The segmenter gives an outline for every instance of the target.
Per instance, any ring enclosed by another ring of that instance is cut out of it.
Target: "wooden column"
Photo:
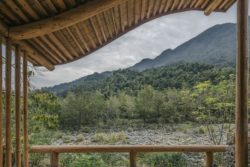
[[[27,57],[25,52],[24,51],[23,62],[23,101],[24,105],[23,103],[24,122],[24,167],[29,167],[29,153],[28,136],[28,80]]]
[[[20,138],[21,130],[20,125],[21,127],[21,121],[20,104],[20,85],[21,87],[20,80],[20,48],[17,44],[15,52],[15,103],[16,121],[16,156],[16,167],[21,167],[21,142]]]
[[[59,167],[59,153],[53,152],[51,154],[51,167]]]
[[[236,122],[235,153],[236,167],[248,167],[248,140],[247,142],[248,136],[248,111],[247,107],[248,97],[248,0],[238,0],[237,5],[237,48],[236,71]]]
[[[135,151],[131,151],[130,154],[130,167],[136,167],[136,152]]]
[[[3,166],[3,132],[2,128],[3,124],[3,107],[2,102],[3,104],[2,97],[2,91],[3,93],[2,88],[2,55],[3,57],[2,52],[2,39],[0,36],[0,94],[1,92],[0,97],[0,166]]]
[[[213,153],[211,152],[206,152],[206,162],[205,166],[208,167],[212,167],[213,163]]]
[[[6,108],[5,106],[6,112],[6,167],[12,167],[12,163],[11,141],[11,46],[12,48],[11,40],[8,38],[6,38],[6,76],[5,80],[6,79],[5,83],[6,83],[5,87],[6,91]]]

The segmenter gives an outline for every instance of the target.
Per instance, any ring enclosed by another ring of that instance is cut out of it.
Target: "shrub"
[[[98,154],[62,154],[60,157],[60,163],[61,167],[107,167],[107,164],[104,162],[102,157]]]
[[[169,154],[165,153],[163,154],[160,153],[156,154],[149,154],[145,155],[142,159],[142,163],[144,163],[149,166],[152,167],[186,167],[188,162],[187,158],[184,154],[176,153]]]
[[[76,142],[80,142],[84,141],[84,136],[81,134],[79,134],[76,138]]]
[[[68,136],[63,136],[62,139],[64,143],[70,143],[71,142],[71,138]]]
[[[95,154],[93,155],[82,155],[76,158],[69,166],[70,167],[107,167],[107,166],[100,156]]]

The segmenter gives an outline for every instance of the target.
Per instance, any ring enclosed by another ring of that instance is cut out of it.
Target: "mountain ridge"
[[[224,67],[233,67],[235,64],[236,42],[236,24],[232,23],[226,23],[213,26],[175,48],[173,49],[168,49],[164,50],[161,54],[153,59],[147,58],[144,59],[132,66],[127,68],[127,69],[136,71],[141,72],[148,69],[156,68],[166,66],[173,64],[182,63],[200,63],[211,64],[215,66]],[[74,86],[83,84],[89,80],[89,79],[93,78],[97,81],[104,79],[108,77],[112,76],[114,71],[109,71],[101,73],[95,73],[78,79],[71,82],[61,84],[50,87],[44,89],[54,92],[63,91],[72,89]]]

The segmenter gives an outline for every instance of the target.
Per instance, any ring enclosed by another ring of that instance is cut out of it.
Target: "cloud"
[[[43,72],[38,72],[36,76],[32,78],[31,83],[38,88],[46,86],[50,86],[65,82],[68,82],[93,73],[114,70],[131,66],[145,58],[153,58],[159,55],[163,51],[169,48],[174,48],[197,35],[208,28],[216,24],[220,24],[228,22],[236,22],[235,5],[226,13],[216,13],[209,16],[211,17],[204,16],[203,12],[196,11],[179,13],[162,17],[151,21],[142,25],[139,27],[131,31],[104,47],[86,57],[71,63],[64,65],[57,66],[55,70],[51,72],[40,69]]]

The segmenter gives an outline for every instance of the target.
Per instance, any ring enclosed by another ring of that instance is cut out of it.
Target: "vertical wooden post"
[[[248,140],[247,142],[248,136],[248,110],[247,106],[248,100],[248,0],[238,0],[237,5],[237,45],[236,74],[236,127],[235,150],[235,155],[236,167],[248,167]]]
[[[130,154],[130,167],[136,167],[136,152],[135,151],[131,151]]]
[[[3,104],[2,97],[2,55],[3,57],[2,52],[2,39],[0,36],[0,94],[1,92],[0,97],[0,166],[3,166],[3,132],[2,128],[3,124],[3,107],[2,102]]]
[[[6,76],[5,80],[6,78],[5,84],[6,82],[5,90],[6,88],[6,108],[5,106],[6,112],[6,167],[12,167],[12,163],[11,140],[11,58],[12,54],[11,52],[12,46],[11,42],[9,38],[6,38]]]
[[[51,167],[59,167],[59,153],[53,152],[51,154]]]
[[[212,167],[213,163],[213,153],[211,152],[206,152],[206,165],[204,166],[208,167]]]
[[[24,122],[24,167],[29,167],[29,157],[28,152],[29,154],[28,136],[28,80],[27,57],[25,52],[24,51],[23,62],[23,104],[24,102],[23,106]]]
[[[21,123],[20,108],[20,74],[20,48],[17,44],[15,52],[15,103],[16,121],[16,167],[21,167],[21,146],[20,133],[21,129],[20,127]]]

